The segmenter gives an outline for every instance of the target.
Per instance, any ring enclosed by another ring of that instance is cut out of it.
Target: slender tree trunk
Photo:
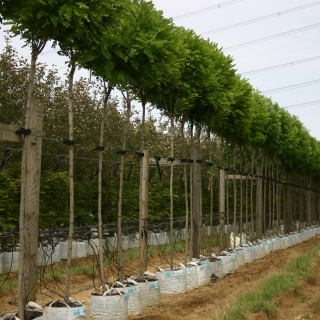
[[[69,110],[68,108],[69,122],[69,181],[70,195],[69,193],[70,210],[68,244],[68,251],[66,271],[65,292],[64,301],[69,304],[70,290],[70,280],[72,260],[72,246],[74,226],[74,172],[73,174],[74,168],[73,164],[74,162],[74,144],[73,121],[73,81],[75,69],[75,58],[71,50],[71,69],[69,75],[68,96]]]
[[[254,225],[254,210],[253,193],[253,172],[254,162],[255,152],[253,149],[252,153],[251,166],[251,175],[250,192],[250,204],[251,222],[251,236],[253,239],[255,230]]]
[[[194,230],[193,221],[193,166],[191,162],[190,165],[190,179],[189,183],[190,195],[190,241],[193,241],[193,234]],[[192,148],[194,144],[193,137],[193,122],[191,122],[190,129],[190,140],[191,148]],[[191,244],[190,247],[190,257],[193,258],[193,248]]]
[[[118,213],[118,246],[119,268],[119,278],[120,282],[123,282],[123,275],[124,277],[123,268],[123,254],[122,243],[123,239],[122,230],[122,219],[123,199],[124,171],[125,159],[126,147],[128,131],[128,127],[130,122],[131,104],[132,98],[130,94],[127,89],[125,98],[126,102],[126,118],[124,128],[124,132],[122,150],[120,166],[119,175],[119,190]]]
[[[307,224],[309,228],[312,224],[312,210],[311,201],[311,197],[312,191],[311,193],[312,184],[311,177],[309,174],[308,178],[307,191]]]
[[[240,211],[239,226],[240,240],[240,244],[242,244],[242,240],[243,226],[243,183],[242,161],[242,150],[240,150],[240,178],[241,176],[240,183]]]
[[[276,192],[277,196],[277,201],[276,205],[277,211],[277,229],[279,233],[280,219],[280,191],[279,174],[279,168],[277,163],[276,173],[277,171],[277,188]]]
[[[193,193],[192,210],[193,215],[192,218],[193,232],[192,245],[192,249],[193,257],[199,257],[200,253],[200,246],[201,224],[201,200],[200,202],[201,194],[201,164],[196,161],[201,158],[201,152],[199,146],[193,146],[192,150],[193,168],[193,180],[192,189],[193,187],[192,195]]]
[[[272,173],[272,177],[271,175],[272,179],[272,230],[274,230],[275,224],[275,208],[276,200],[275,189],[274,168],[273,163],[271,167]]]
[[[139,200],[139,262],[140,276],[146,271],[147,267],[147,250],[148,232],[147,228],[148,220],[147,222],[148,212],[147,208],[148,200],[148,195],[147,186],[144,179],[147,179],[145,175],[146,175],[146,162],[144,158],[148,155],[144,154],[144,157],[140,157],[140,177]],[[144,152],[145,144],[145,121],[146,101],[143,96],[142,100],[142,116],[140,137],[140,141],[141,145],[140,148],[142,152]]]
[[[185,202],[185,208],[186,216],[185,214],[186,222],[185,227],[186,231],[185,248],[185,263],[187,266],[188,254],[189,232],[189,213],[188,194],[188,190],[187,171],[187,167],[186,163],[183,164],[184,182]],[[186,156],[186,147],[185,143],[184,126],[185,121],[181,121],[181,134],[183,141],[183,157],[185,160]]]
[[[171,161],[170,170],[170,268],[173,269],[174,248],[174,242],[173,217],[173,178],[174,168],[173,161]],[[170,155],[172,159],[174,156],[174,118],[172,113],[171,118],[171,153]]]
[[[245,157],[246,169],[245,167],[246,172],[246,176],[245,193],[245,205],[246,221],[246,226],[245,231],[247,235],[248,227],[248,165],[247,152],[245,152]]]
[[[102,218],[102,183],[103,161],[103,154],[104,146],[103,148],[104,140],[104,126],[106,117],[106,113],[107,103],[113,88],[109,86],[108,88],[104,87],[105,91],[105,95],[103,103],[102,117],[100,130],[99,151],[99,162],[98,185],[98,226],[99,244],[99,248],[98,257],[99,265],[100,279],[102,287],[102,291],[105,292],[107,289],[106,284],[106,280],[104,271],[103,256],[103,248],[102,227],[103,223]]]
[[[226,212],[227,230],[227,234],[229,238],[230,228],[230,216],[229,211],[230,213],[229,206],[229,180],[227,177],[226,181]],[[229,175],[229,152],[228,141],[226,141],[225,143],[226,145],[226,149],[225,147],[226,153],[226,161],[225,165],[228,171],[227,172],[227,176]],[[223,230],[224,232],[226,231],[224,230]]]
[[[268,179],[269,183],[268,184],[268,226],[269,232],[271,231],[272,221],[272,194],[271,190],[272,184],[270,183],[271,175],[271,166],[269,163],[268,170]]]
[[[267,201],[267,181],[266,177],[267,175],[268,157],[266,157],[265,162],[263,169],[263,179],[262,177],[263,181],[263,225],[262,232],[264,235],[267,228],[266,225],[266,211],[267,205],[266,207]]]
[[[210,130],[208,130],[208,137],[209,153],[210,171],[210,180],[209,184],[210,188],[210,227],[209,246],[209,256],[211,257],[213,245],[212,241],[213,239],[213,183],[212,156],[212,144]]]
[[[256,199],[256,234],[258,239],[261,239],[262,237],[262,213],[263,209],[262,204],[263,206],[262,199],[262,184],[263,182],[261,177],[262,175],[262,167],[258,166],[257,169],[257,186],[256,190],[257,194]]]
[[[198,248],[199,253],[197,256],[201,255],[200,254],[202,233],[202,221],[203,217],[202,210],[202,182],[201,169],[201,165],[196,162],[197,159],[195,159],[195,165],[198,167],[198,178],[197,176],[198,182],[198,188],[195,189],[198,191],[197,195],[199,200],[198,201],[199,205],[198,206],[199,213],[198,222]],[[200,124],[197,129],[197,144],[199,152],[199,161],[201,157],[201,137],[202,127]]]
[[[225,225],[225,172],[223,168],[221,168],[219,172],[220,176],[219,181],[219,222],[220,242],[219,250],[221,251],[225,249],[225,237],[224,233]]]
[[[236,242],[237,226],[237,188],[235,176],[236,172],[236,150],[235,146],[233,146],[234,150],[233,151],[233,190],[233,225],[234,241],[233,245],[235,249]]]

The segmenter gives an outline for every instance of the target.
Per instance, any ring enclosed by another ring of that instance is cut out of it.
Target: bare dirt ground
[[[230,274],[226,277],[187,293],[178,295],[161,295],[161,306],[144,310],[142,316],[130,318],[136,320],[180,320],[184,319],[201,320],[211,319],[227,306],[233,303],[242,293],[254,290],[258,287],[260,280],[262,276],[278,272],[291,260],[303,254],[309,250],[316,244],[320,244],[320,235],[316,237],[298,245],[284,250],[279,250],[268,255],[262,259],[254,261],[253,263],[240,267],[234,274]],[[316,283],[309,283],[305,280],[301,280],[301,290],[287,293],[273,300],[277,308],[276,314],[271,319],[274,320],[320,320],[320,259],[319,262],[318,279]],[[71,288],[72,296],[80,301],[85,302],[89,314],[90,303],[89,302],[90,293],[93,292],[93,286],[92,279],[85,275],[72,276],[72,286]],[[16,301],[16,294],[14,293],[0,296],[0,313],[11,312],[17,310]],[[49,294],[48,290],[42,287],[37,296],[37,303],[43,306],[46,303],[53,300],[48,295],[53,296],[53,293]],[[263,320],[270,319],[266,314],[259,312],[260,313],[248,315],[248,320]],[[130,265],[133,269],[137,267],[137,260],[131,260]],[[161,261],[157,258],[153,258],[151,262],[154,266]],[[89,258],[75,262],[79,265],[83,263],[88,263]],[[58,291],[57,285],[49,284],[50,289]],[[61,281],[59,285],[63,289],[65,284]]]

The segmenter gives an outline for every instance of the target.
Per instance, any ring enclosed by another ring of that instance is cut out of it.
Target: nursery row
[[[68,243],[64,238],[52,237],[42,239],[37,251],[37,267],[44,267],[53,263],[57,263],[63,260],[67,260],[68,248]],[[90,231],[91,237],[87,239],[80,238],[72,242],[72,259],[83,258],[90,256],[98,256],[99,241],[95,227]],[[19,268],[19,243],[9,246],[3,246],[2,251],[0,245],[0,274],[5,274],[9,272],[17,272]],[[148,232],[148,246],[162,246],[170,244],[170,232],[157,230]],[[247,237],[246,233],[241,233],[241,240],[237,236],[234,240],[234,231],[236,234],[239,230],[239,226],[225,225],[224,234],[230,236],[230,247],[234,248],[234,246],[246,242]],[[119,247],[118,238],[117,234],[110,235],[110,233],[106,233],[103,239],[103,248],[105,253],[118,251]],[[122,235],[122,242],[121,247],[124,251],[139,247],[139,233],[135,232],[127,235]],[[176,229],[173,236],[175,244],[182,241],[185,241],[188,235],[188,240],[190,240],[190,229],[188,233],[185,229]],[[210,237],[211,233],[210,226],[204,226],[202,229],[202,237]],[[219,234],[219,226],[213,226],[212,236],[217,238]],[[305,224],[297,224],[293,227],[296,231],[307,226]],[[247,230],[247,225],[243,223],[243,230]],[[283,235],[283,226],[281,226],[279,232]],[[268,233],[273,234],[276,230],[272,230]]]
[[[320,227],[314,226],[303,230],[285,235],[279,235],[243,244],[227,251],[223,251],[216,255],[212,254],[208,257],[202,256],[192,259],[185,265],[181,263],[172,269],[162,269],[158,267],[155,273],[145,272],[143,276],[133,279],[129,278],[121,282],[116,281],[104,292],[99,291],[91,293],[90,300],[90,319],[99,320],[125,320],[130,316],[136,316],[141,314],[145,308],[160,306],[160,294],[174,294],[185,293],[234,272],[240,267],[255,260],[260,259],[271,252],[290,247],[298,244],[320,234]],[[44,309],[32,302],[27,307],[31,319],[46,319],[51,320],[66,319],[83,320],[88,318],[85,306],[74,300],[70,306],[59,300],[56,300],[45,305]],[[74,242],[76,250],[81,247],[90,248],[88,254],[92,253],[92,247],[89,242]],[[130,235],[127,242],[134,246],[139,243],[137,235]],[[18,319],[14,314],[1,316],[0,320]],[[106,238],[105,246],[111,245],[110,239]],[[62,248],[65,244],[59,243],[54,248]],[[184,233],[182,229],[179,233],[183,237]],[[163,231],[161,237],[168,236]],[[91,242],[95,244],[97,239],[92,239]],[[241,241],[236,236],[236,242]],[[159,236],[154,233],[154,237]]]

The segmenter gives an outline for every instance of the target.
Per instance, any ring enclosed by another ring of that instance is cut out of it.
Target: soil
[[[290,248],[270,253],[262,259],[253,262],[239,268],[236,272],[214,282],[191,291],[186,294],[172,295],[161,295],[161,305],[158,307],[146,309],[140,317],[132,317],[131,320],[182,320],[186,319],[199,320],[211,319],[219,314],[227,306],[233,303],[242,293],[254,290],[258,287],[262,276],[278,272],[290,261],[311,249],[316,244],[320,244],[320,234],[310,240]],[[318,265],[318,275],[317,280],[312,282],[301,279],[301,290],[290,291],[274,299],[276,307],[276,314],[270,318],[263,312],[248,315],[248,320],[320,320],[320,259]],[[71,288],[72,296],[86,305],[89,314],[90,303],[89,301],[90,293],[94,292],[92,279],[85,275],[72,276],[72,284]],[[61,298],[53,292],[63,292],[64,284],[62,280],[60,283],[55,283],[46,284],[47,288],[41,286],[37,298],[37,303],[43,306],[51,300]],[[12,312],[17,310],[16,301],[16,293],[0,296],[0,313]],[[138,261],[131,259],[127,265],[127,272],[138,269]],[[150,265],[155,266],[163,263],[163,255],[161,259],[157,257],[150,259]],[[79,265],[87,263],[90,258],[77,260],[74,264]],[[154,267],[149,270],[155,272]],[[182,259],[181,255],[178,259]]]

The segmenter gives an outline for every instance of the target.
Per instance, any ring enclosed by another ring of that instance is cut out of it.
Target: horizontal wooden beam
[[[3,144],[14,144],[19,145],[23,144],[24,139],[24,135],[19,134],[15,134],[17,130],[21,129],[21,125],[12,125],[0,123],[0,145]],[[31,130],[32,134],[30,136],[30,142],[34,143],[36,142],[36,138],[34,134],[34,130]]]

